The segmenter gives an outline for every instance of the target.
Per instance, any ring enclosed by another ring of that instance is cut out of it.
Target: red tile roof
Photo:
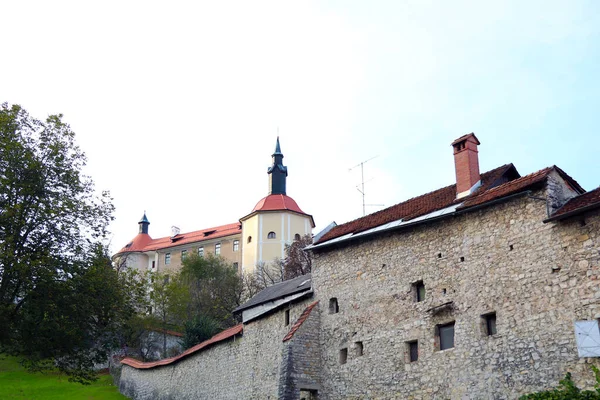
[[[295,201],[290,197],[286,195],[280,194],[273,194],[265,197],[258,202],[252,211],[252,212],[263,211],[288,210],[303,214],[305,214],[299,207]]]
[[[534,185],[544,183],[551,172],[555,171],[559,174],[576,190],[580,192],[585,191],[579,184],[559,168],[555,166],[549,167],[528,175],[520,177],[512,164],[508,164],[487,172],[481,175],[481,186],[470,195],[460,199],[456,199],[456,185],[452,185],[411,199],[380,211],[335,227],[322,237],[316,244],[324,243],[330,240],[350,233],[355,234],[401,219],[407,221],[453,205],[463,203],[458,209],[462,210],[487,203],[527,189]]]
[[[151,251],[163,249],[175,246],[203,241],[237,234],[241,233],[241,226],[239,222],[229,224],[211,228],[180,234],[174,237],[165,237],[157,239],[151,239],[149,235],[145,234],[139,234],[126,246],[121,249],[117,254],[138,251]]]
[[[291,339],[294,335],[298,329],[299,329],[309,316],[314,307],[318,304],[319,301],[314,302],[308,306],[306,308],[302,313],[298,319],[292,326],[289,331],[283,339],[283,343]]]
[[[256,212],[261,211],[290,211],[304,215],[310,217],[313,229],[315,225],[313,217],[309,214],[307,214],[300,209],[295,200],[290,197],[286,195],[280,194],[271,194],[261,199],[256,205],[250,214],[249,214],[240,219],[243,220],[247,218]]]
[[[582,194],[571,199],[553,214],[548,220],[557,220],[594,208],[600,208],[600,187],[583,194]]]
[[[160,366],[168,365],[176,362],[209,346],[233,337],[242,334],[243,330],[243,324],[239,324],[215,335],[210,339],[188,349],[179,355],[174,357],[161,360],[154,362],[143,362],[130,358],[126,358],[121,361],[122,364],[125,364],[137,369],[148,369]]]
[[[401,219],[406,221],[447,207],[465,200],[456,200],[456,185],[451,185],[432,192],[413,198],[385,209],[366,216],[334,227],[316,243],[322,243],[337,237],[352,233],[357,233],[394,221]],[[482,186],[474,193],[480,193],[485,191],[500,179],[505,174],[510,170],[515,168],[512,164],[507,164],[482,174],[481,176]]]

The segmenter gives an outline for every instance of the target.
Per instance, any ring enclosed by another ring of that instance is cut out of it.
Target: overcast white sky
[[[0,102],[19,103],[36,117],[63,112],[89,159],[87,170],[100,190],[111,190],[116,208],[111,249],[117,250],[137,234],[137,223],[146,209],[152,238],[170,235],[170,225],[178,225],[183,232],[234,222],[251,211],[257,201],[267,194],[267,170],[278,131],[289,172],[288,193],[318,223],[316,232],[334,220],[339,223],[361,216],[360,169],[348,170],[359,162],[379,156],[365,164],[367,203],[389,205],[455,182],[451,141],[473,130],[480,140],[480,163],[482,172],[512,161],[523,175],[556,163],[588,190],[600,186],[600,78],[600,2],[594,1],[218,1],[120,1],[95,2],[73,1],[3,1],[0,10]]]

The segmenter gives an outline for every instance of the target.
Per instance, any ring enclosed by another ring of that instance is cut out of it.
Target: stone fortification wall
[[[323,356],[322,399],[406,398],[469,399],[511,399],[525,393],[555,386],[571,370],[577,383],[589,387],[594,385],[588,362],[598,363],[598,359],[579,359],[575,342],[574,321],[600,318],[599,256],[600,240],[600,213],[588,214],[583,224],[580,219],[544,224],[546,206],[543,201],[520,197],[507,202],[442,221],[337,248],[316,252],[312,272],[315,296],[321,305],[321,342]],[[439,351],[439,325],[454,322],[454,348]],[[497,334],[488,335],[484,315],[496,314]],[[419,359],[411,363],[409,342],[417,341]],[[425,286],[425,300],[417,301],[418,281]],[[327,310],[328,301],[337,298],[339,312]],[[543,199],[547,194],[544,190],[532,194]]]
[[[124,364],[121,375],[120,388],[122,393],[134,399],[278,399],[279,384],[282,356],[290,344],[281,342],[290,329],[291,325],[285,325],[285,309],[280,309],[267,317],[250,322],[243,327],[243,335],[220,342],[169,365],[146,369],[137,369]],[[312,300],[308,299],[290,306],[290,321],[295,321]],[[298,333],[303,332],[301,327]]]

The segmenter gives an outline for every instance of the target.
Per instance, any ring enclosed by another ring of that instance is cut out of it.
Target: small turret
[[[144,214],[142,218],[138,223],[139,227],[139,233],[142,234],[148,234],[148,227],[150,223],[147,218],[145,211]]]
[[[273,164],[272,166],[268,168],[269,180],[269,194],[286,194],[286,189],[287,167],[284,166],[282,162],[284,156],[281,152],[279,140],[279,137],[277,137],[275,152],[272,154]]]

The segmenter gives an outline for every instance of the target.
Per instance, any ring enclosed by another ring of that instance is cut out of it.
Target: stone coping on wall
[[[243,324],[239,324],[227,329],[215,335],[210,339],[188,349],[177,356],[153,362],[142,362],[129,357],[122,360],[121,363],[137,369],[147,369],[172,364],[190,355],[198,352],[214,344],[243,333]]]

